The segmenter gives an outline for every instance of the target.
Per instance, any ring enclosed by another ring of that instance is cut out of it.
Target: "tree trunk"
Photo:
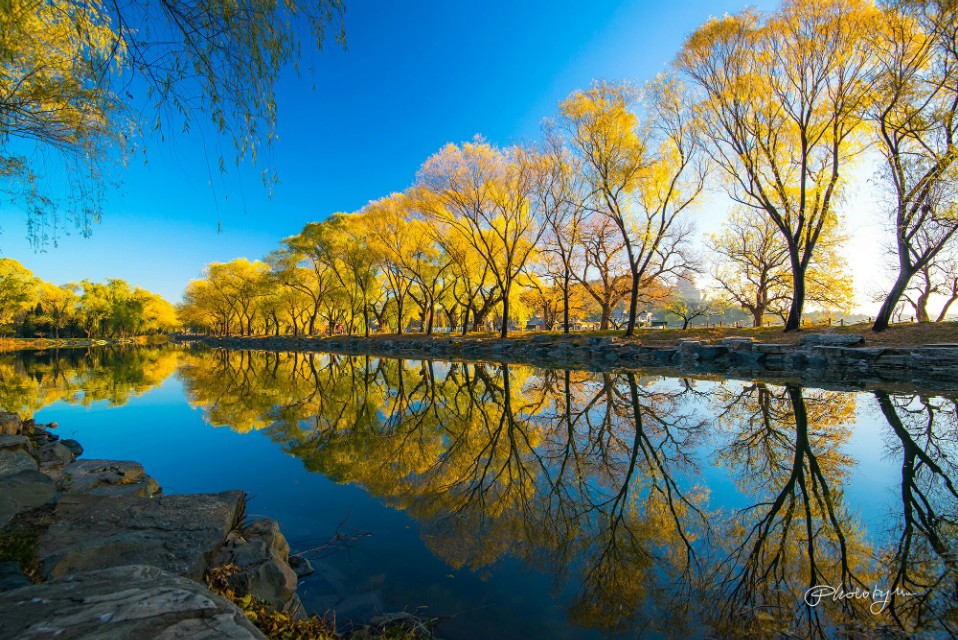
[[[632,265],[631,269],[632,275],[632,279],[628,317],[628,322],[625,334],[628,337],[634,335],[635,324],[637,312],[637,307],[639,283],[638,272]],[[631,254],[631,248],[629,252]],[[630,263],[632,262],[630,257]]]
[[[508,338],[509,311],[509,296],[511,288],[511,282],[507,282],[503,289],[503,317],[500,332],[500,338]]]
[[[563,333],[568,334],[570,330],[569,323],[570,325],[569,312],[569,300],[570,296],[569,292],[570,280],[570,275],[568,269],[564,275],[563,294]]]
[[[462,321],[462,335],[464,336],[468,334],[469,318],[470,306],[466,305],[464,311]]]
[[[919,323],[928,323],[930,320],[927,308],[928,300],[931,293],[926,290],[919,295],[916,300],[915,303],[916,318]]]
[[[397,296],[397,335],[403,335],[403,299]]]
[[[936,321],[937,322],[944,322],[950,307],[958,297],[958,278],[956,278],[953,283],[952,293],[949,299],[945,303]]]
[[[799,258],[797,247],[789,247],[790,256],[793,278],[793,294],[788,316],[785,325],[785,332],[797,331],[801,329],[801,324],[805,295],[805,267]]]
[[[888,328],[893,313],[901,298],[908,286],[911,279],[917,271],[916,269],[908,269],[900,267],[899,274],[891,290],[883,303],[873,326],[872,330],[876,332],[881,332]]]
[[[604,331],[609,329],[610,322],[612,311],[612,306],[604,302],[601,306],[602,311],[600,323],[600,330]]]
[[[753,328],[761,328],[762,326],[765,313],[765,307],[755,307],[752,312],[753,320]]]

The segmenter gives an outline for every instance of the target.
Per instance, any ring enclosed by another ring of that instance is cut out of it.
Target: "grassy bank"
[[[893,325],[886,331],[879,333],[872,332],[870,323],[843,327],[835,325],[807,325],[799,332],[785,333],[781,327],[741,328],[728,327],[692,328],[686,330],[640,328],[629,341],[651,346],[670,346],[687,339],[716,341],[729,337],[750,337],[759,342],[775,344],[786,344],[797,343],[803,335],[822,332],[861,335],[868,345],[893,347],[943,343],[958,344],[958,322],[937,323],[910,323]],[[536,341],[573,339],[577,337],[617,337],[625,341],[624,330],[574,331],[566,335],[559,331],[519,331],[511,333],[508,340],[519,342],[535,339]],[[430,336],[420,333],[383,333],[371,334],[368,339],[372,341],[383,340],[396,341],[431,339],[438,342],[455,339],[478,340],[499,340],[498,332],[471,332],[465,335],[441,333]],[[275,336],[258,336],[266,341]],[[353,334],[358,338],[363,338],[363,334]]]

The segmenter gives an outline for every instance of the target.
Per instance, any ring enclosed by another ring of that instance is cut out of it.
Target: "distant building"
[[[533,317],[528,320],[525,326],[525,330],[530,331],[538,331],[545,330],[546,326],[543,320],[537,317]]]

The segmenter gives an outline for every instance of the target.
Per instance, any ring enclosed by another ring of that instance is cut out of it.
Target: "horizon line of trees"
[[[953,259],[958,210],[955,203],[958,91],[958,12],[954,3],[897,1],[876,5],[865,0],[788,0],[770,13],[748,11],[710,20],[687,39],[670,70],[640,89],[629,83],[597,82],[566,97],[536,143],[499,147],[478,138],[462,144],[448,144],[425,161],[409,189],[372,202],[357,213],[337,213],[289,238],[264,261],[212,264],[187,290],[181,311],[188,326],[217,333],[289,332],[344,331],[403,330],[413,309],[419,314],[415,325],[428,333],[437,321],[464,330],[494,320],[501,336],[531,311],[555,318],[567,332],[583,307],[597,307],[603,329],[618,303],[626,306],[625,335],[634,334],[641,308],[673,299],[681,281],[708,275],[723,303],[743,309],[759,327],[768,315],[784,314],[786,331],[799,330],[807,305],[830,310],[847,310],[853,295],[841,248],[849,232],[840,215],[851,169],[866,151],[884,160],[877,178],[891,214],[890,242],[899,270],[873,326],[884,330],[904,300],[912,304],[920,321],[931,319],[927,307],[934,292],[949,298],[938,318],[942,320],[958,292]],[[720,186],[736,205],[723,231],[710,238],[707,260],[692,250],[693,212],[710,186]]]
[[[43,337],[59,339],[63,337],[120,338],[172,332],[180,327],[175,307],[161,296],[139,287],[131,287],[126,281],[114,278],[102,283],[85,280],[59,285],[42,280],[17,261],[10,258],[0,258],[0,334],[29,338]]]

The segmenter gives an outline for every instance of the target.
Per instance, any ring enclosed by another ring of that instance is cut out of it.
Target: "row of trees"
[[[954,280],[946,258],[952,251],[958,220],[954,199],[958,86],[958,9],[949,2],[892,2],[880,7],[864,0],[788,0],[772,13],[746,12],[709,21],[687,39],[669,75],[661,76],[640,91],[628,84],[598,83],[565,99],[538,144],[500,148],[479,139],[460,145],[449,144],[425,162],[409,190],[374,202],[356,214],[336,214],[323,223],[310,224],[267,261],[276,287],[269,299],[309,298],[309,332],[320,315],[349,327],[403,326],[408,306],[416,306],[427,331],[440,306],[451,324],[463,327],[495,315],[504,337],[519,305],[554,313],[568,331],[578,297],[600,307],[604,327],[617,303],[626,304],[626,336],[634,333],[641,307],[668,299],[678,283],[704,271],[692,248],[692,209],[699,204],[711,178],[737,204],[723,232],[711,238],[710,275],[726,300],[750,314],[756,326],[770,313],[784,313],[786,330],[799,329],[807,303],[838,310],[851,304],[851,284],[843,270],[841,206],[855,161],[868,151],[885,159],[877,179],[888,196],[898,273],[873,327],[884,330],[904,297],[914,302],[919,320],[928,319],[927,300]],[[230,317],[245,318],[248,333],[253,306],[215,286],[215,267],[204,285],[194,284],[186,305],[196,323],[229,332]],[[219,291],[218,309],[194,294],[203,287]],[[917,273],[927,276],[928,285],[912,282]]]
[[[749,11],[710,20],[688,38],[674,65],[695,91],[695,108],[709,159],[721,174],[728,196],[771,224],[787,250],[792,282],[791,309],[786,329],[798,329],[806,294],[806,277],[830,228],[834,225],[851,166],[866,149],[878,154],[884,163],[876,181],[887,196],[891,219],[891,244],[898,265],[897,276],[882,305],[873,328],[883,331],[915,275],[946,252],[958,230],[958,211],[955,204],[956,115],[958,107],[958,6],[949,0],[890,0],[879,6],[864,0],[788,0],[775,12],[765,14]]]
[[[851,282],[843,270],[840,208],[855,161],[867,151],[885,159],[878,180],[891,201],[893,250],[898,260],[898,277],[885,298],[874,329],[884,330],[905,295],[915,302],[918,319],[926,319],[928,297],[912,282],[916,274],[944,273],[938,284],[925,286],[942,291],[954,276],[946,262],[958,225],[954,202],[955,114],[958,110],[958,52],[951,44],[958,36],[958,14],[952,3],[903,1],[879,7],[863,0],[790,0],[770,14],[748,12],[709,21],[689,37],[677,57],[672,75],[659,77],[640,91],[628,84],[598,83],[563,100],[538,144],[500,148],[481,140],[445,147],[426,161],[410,189],[372,203],[356,214],[340,214],[307,227],[267,261],[276,286],[270,299],[309,298],[307,330],[313,331],[317,317],[354,327],[389,324],[401,331],[409,306],[417,307],[427,329],[440,307],[451,324],[463,327],[494,315],[504,337],[519,305],[555,313],[568,330],[579,299],[599,307],[604,327],[617,303],[626,303],[626,335],[634,333],[641,306],[666,300],[679,282],[705,270],[692,250],[692,211],[713,178],[737,204],[723,232],[711,238],[710,274],[726,300],[748,312],[758,326],[768,313],[784,313],[786,330],[799,329],[807,303],[833,309],[850,305]],[[250,332],[251,307],[213,284],[215,267],[205,285],[193,284],[186,304],[195,323],[224,330],[243,317]],[[220,292],[219,309],[196,295],[203,287]]]
[[[705,191],[708,161],[699,132],[688,121],[687,91],[676,80],[660,79],[641,92],[629,84],[597,84],[587,91],[577,91],[561,104],[559,116],[545,125],[544,140],[536,145],[499,148],[479,138],[461,145],[449,144],[424,162],[413,187],[371,203],[358,213],[334,215],[319,223],[311,223],[263,261],[238,260],[209,266],[202,279],[189,284],[181,314],[186,325],[222,333],[309,333],[341,327],[348,332],[386,327],[401,333],[411,318],[427,333],[439,323],[466,331],[494,320],[505,337],[511,324],[537,313],[549,328],[557,324],[568,331],[576,320],[595,314],[603,330],[611,326],[615,309],[624,303],[626,335],[634,333],[643,307],[681,309],[683,302],[676,291],[682,280],[691,281],[702,268],[692,248],[692,225],[687,213]],[[817,302],[847,306],[851,294],[834,259],[812,265],[822,284],[809,294]],[[753,295],[751,282],[739,277],[745,265],[736,261],[725,283],[743,299]],[[757,325],[777,309],[772,297],[753,314]],[[836,246],[841,238],[831,231],[822,243]],[[773,285],[767,282],[758,294],[768,297]],[[719,250],[735,240],[715,239]]]
[[[175,307],[162,297],[118,279],[111,279],[101,284],[89,280],[61,285],[52,284],[36,277],[20,263],[10,258],[1,258],[0,263],[0,331],[24,337],[47,337],[84,336],[90,338],[117,338],[170,332],[179,327]]]

